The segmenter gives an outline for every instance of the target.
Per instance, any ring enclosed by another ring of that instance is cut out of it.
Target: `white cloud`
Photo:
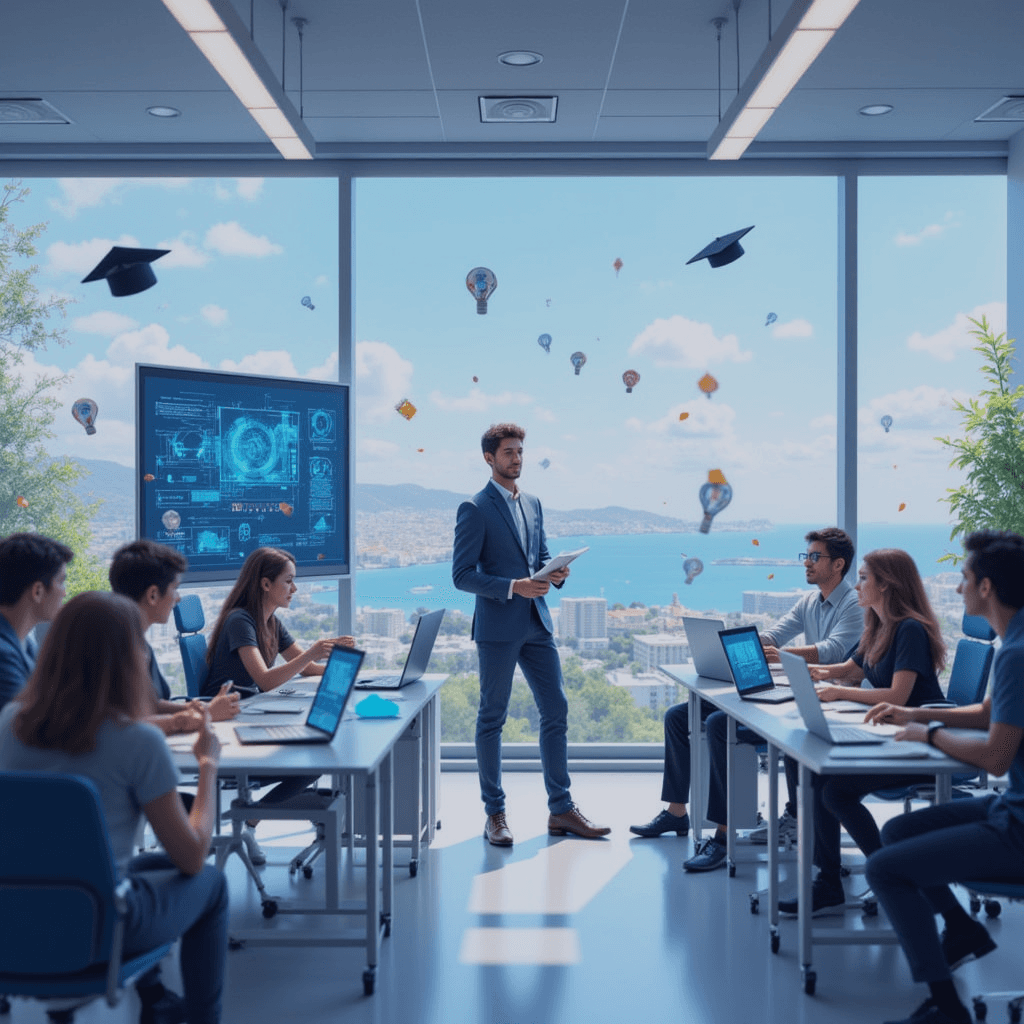
[[[238,178],[236,181],[236,190],[239,197],[249,201],[252,201],[259,197],[262,192],[264,184],[264,178]]]
[[[449,398],[437,390],[430,393],[430,400],[437,406],[448,411],[481,413],[493,408],[510,405],[529,405],[534,400],[526,393],[505,391],[499,394],[489,395],[474,386],[466,396]]]
[[[283,253],[283,248],[265,236],[257,236],[246,231],[236,220],[213,225],[207,232],[205,238],[205,246],[224,255],[234,255],[260,257]]]
[[[239,361],[225,359],[220,362],[219,368],[228,371],[283,377],[298,377],[299,375],[289,352],[282,350],[262,350],[245,356]]]
[[[330,353],[322,364],[311,368],[305,375],[308,378],[316,380],[334,381],[338,381],[338,355],[336,350]]]
[[[956,215],[952,211],[945,213],[944,223],[935,223],[927,225],[919,231],[915,233],[900,231],[894,238],[895,244],[902,247],[920,245],[924,240],[941,237],[948,228],[957,226]]]
[[[152,363],[184,367],[201,368],[209,365],[200,355],[192,352],[182,345],[171,345],[169,332],[161,325],[153,323],[138,330],[127,332],[116,337],[107,350],[107,356],[112,362],[124,365],[131,371],[135,362]]]
[[[658,319],[644,329],[634,340],[630,348],[630,354],[650,356],[658,366],[700,368],[722,361],[745,362],[752,358],[752,352],[740,350],[736,335],[727,335],[717,338],[710,324],[693,321],[679,314],[667,319]]]
[[[968,313],[957,313],[952,323],[935,334],[927,336],[915,331],[907,340],[907,347],[914,351],[922,351],[941,361],[951,361],[959,351],[972,349],[978,342],[969,332],[976,329],[969,319],[980,320],[984,315],[996,334],[1006,331],[1006,304],[1002,302],[991,302],[976,307]]]
[[[220,326],[227,322],[228,318],[228,310],[211,303],[203,306],[200,310],[200,315],[209,323],[214,326]]]
[[[210,260],[210,255],[192,243],[194,237],[191,232],[183,232],[177,239],[160,241],[157,247],[172,250],[165,256],[160,259],[160,268],[183,267],[204,267]]]
[[[798,318],[788,322],[778,324],[773,327],[772,334],[775,339],[808,338],[813,336],[813,325],[805,319]]]
[[[140,243],[135,237],[125,234],[116,239],[96,238],[78,243],[56,242],[50,245],[46,250],[49,261],[48,270],[55,272],[64,272],[85,275],[93,269],[113,246],[139,247]]]
[[[129,189],[143,187],[156,187],[168,189],[179,189],[188,186],[192,180],[188,178],[153,178],[135,179],[113,178],[65,178],[57,180],[63,194],[63,199],[50,199],[50,206],[68,218],[74,218],[81,209],[97,207],[107,201],[118,202],[122,193]]]
[[[216,200],[225,201],[233,198],[233,193],[229,189],[219,182],[215,182],[214,193]]]
[[[936,431],[949,430],[957,421],[959,416],[952,405],[955,401],[966,402],[971,395],[966,390],[952,390],[923,385],[914,388],[904,389],[874,398],[866,405],[858,408],[858,427],[863,438],[868,430],[875,433],[874,441],[885,435],[880,422],[882,415],[892,415],[893,423],[890,429],[893,441],[901,439],[906,431],[925,431],[930,439]]]
[[[325,275],[320,275],[315,279],[314,284],[318,286],[324,286],[328,285],[329,281],[328,277]]]
[[[413,364],[399,355],[397,351],[387,343],[378,341],[361,341],[356,343],[355,356],[355,379],[356,409],[362,421],[383,421],[396,414],[393,407],[407,397],[418,405],[411,391]]]
[[[71,325],[74,330],[85,333],[114,336],[120,333],[134,329],[139,326],[138,322],[130,317],[111,311],[101,310],[73,320]]]

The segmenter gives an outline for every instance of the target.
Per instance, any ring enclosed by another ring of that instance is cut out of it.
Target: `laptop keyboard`
[[[269,739],[282,739],[299,738],[308,735],[306,727],[299,725],[282,725],[280,726],[254,727],[261,730],[260,734],[265,736]]]
[[[836,742],[878,742],[886,738],[873,731],[853,726],[838,726],[830,724],[829,729],[831,735]]]
[[[397,686],[401,678],[401,674],[390,674],[372,677],[363,680],[359,680],[356,685],[380,687],[378,686]]]

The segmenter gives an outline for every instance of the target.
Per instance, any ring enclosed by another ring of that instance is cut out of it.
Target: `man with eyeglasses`
[[[760,637],[768,662],[779,662],[778,649],[799,634],[804,634],[804,645],[786,649],[813,664],[838,662],[858,642],[863,629],[863,610],[859,607],[856,592],[846,578],[854,558],[854,544],[844,530],[832,527],[807,533],[807,552],[801,555],[807,583],[818,587],[797,602],[793,608]],[[632,832],[648,839],[674,830],[679,836],[688,834],[690,823],[686,805],[689,794],[689,715],[686,701],[669,709],[665,717],[665,771],[661,798],[669,804],[649,824],[629,827]],[[702,700],[702,719],[706,719],[710,776],[708,818],[720,826],[683,866],[690,871],[705,871],[724,866],[726,857],[724,814],[727,754],[726,737],[727,717]],[[796,839],[796,767],[787,763],[788,802],[779,824],[779,843],[788,843]],[[745,727],[737,726],[737,741],[758,744],[762,738]],[[752,841],[767,844],[767,825],[749,834]]]

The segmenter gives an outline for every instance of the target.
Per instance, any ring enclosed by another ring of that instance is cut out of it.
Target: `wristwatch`
[[[928,727],[926,743],[931,746],[935,747],[934,740],[934,735],[937,731],[946,727],[945,723],[939,722],[933,722]]]

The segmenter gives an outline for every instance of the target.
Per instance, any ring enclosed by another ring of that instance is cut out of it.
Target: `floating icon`
[[[29,503],[27,499],[21,495],[16,498],[16,503],[20,508],[25,509],[29,508]]]
[[[325,556],[323,553],[319,553],[317,556],[318,561],[319,560],[324,560]]]
[[[544,469],[548,469],[551,464],[549,458],[545,458],[540,461],[539,465]]]
[[[698,382],[698,386],[701,391],[705,393],[706,397],[710,400],[712,393],[718,389],[719,385],[717,381],[710,373],[706,373]]]
[[[880,422],[883,427],[885,432],[888,433],[892,425],[893,421],[892,417],[887,414],[882,416]]]
[[[172,509],[165,512],[161,518],[162,523],[169,532],[173,532],[177,530],[181,523],[181,518],[178,512]]]
[[[765,326],[768,326],[774,323],[778,319],[777,314],[773,312],[769,312],[766,317]]]
[[[613,263],[613,267],[615,271],[617,278],[619,273],[623,266],[623,262],[620,258],[616,258],[616,259]]]
[[[550,307],[551,303],[551,299],[549,298],[547,299],[546,300],[546,306],[549,307]]]
[[[580,351],[576,351],[570,356],[570,360],[574,368],[575,375],[579,375],[582,367],[587,361],[586,355]]]
[[[551,335],[544,333],[537,338],[538,344],[544,349],[546,353],[550,354],[550,348],[552,341]]]
[[[724,236],[720,236],[706,246],[697,254],[687,261],[687,265],[691,264],[703,259],[707,259],[710,266],[716,268],[727,265],[738,259],[744,254],[744,250],[739,241],[743,237],[755,226],[752,226],[732,232]]]
[[[96,433],[95,420],[98,414],[98,404],[90,398],[80,398],[73,403],[72,412],[73,417],[85,428],[87,435],[92,435]]]
[[[751,542],[753,546],[759,546],[759,540],[755,538]]]
[[[292,517],[294,510],[293,506],[288,503],[284,502],[280,502],[279,507],[280,511],[287,517]]]
[[[902,501],[899,505],[898,510],[900,512],[904,511],[906,507],[906,503]]]
[[[312,311],[316,308],[315,307],[311,300],[311,296],[305,296],[300,300],[302,306]]]
[[[146,473],[143,478],[145,482],[152,482],[155,480],[155,476],[151,473]]]
[[[395,410],[408,420],[411,420],[417,411],[416,407],[407,399],[403,399],[401,402],[395,405]]]
[[[770,580],[774,579],[775,575],[774,573],[770,573],[769,575],[768,573],[767,579]]]
[[[477,313],[482,315],[487,313],[487,301],[497,287],[496,277],[490,269],[482,267],[476,267],[469,272],[466,279],[466,287],[475,299],[477,306]]]
[[[685,421],[689,417],[690,413],[686,411],[684,411],[679,414],[679,421]]]
[[[683,570],[686,575],[685,584],[692,584],[694,578],[702,572],[704,567],[702,561],[696,557],[686,558],[683,564]]]
[[[473,383],[478,383],[479,381],[478,377],[477,376],[473,376],[472,379]]]
[[[640,374],[636,371],[631,369],[624,372],[622,376],[622,380],[626,386],[626,393],[632,393],[633,387],[640,381]]]
[[[699,494],[699,499],[704,510],[704,516],[699,528],[700,532],[709,533],[714,516],[726,508],[731,501],[733,494],[731,487],[719,469],[709,471],[708,482],[702,485]]]
[[[418,448],[417,451],[419,453],[424,453],[426,449],[422,448]]]

